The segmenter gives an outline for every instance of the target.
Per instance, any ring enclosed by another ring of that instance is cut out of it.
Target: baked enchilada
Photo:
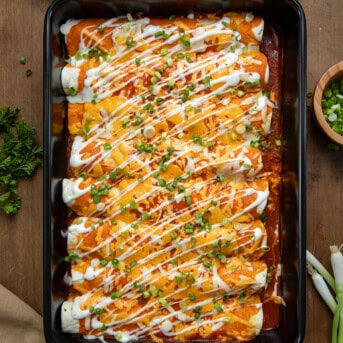
[[[269,84],[269,69],[268,54],[260,50],[265,21],[249,13],[227,13],[223,15],[200,14],[162,19],[129,16],[110,19],[69,20],[61,26],[70,58],[62,72],[62,83],[68,99],[69,168],[67,177],[63,181],[63,200],[72,213],[66,233],[71,286],[62,308],[62,327],[65,332],[82,335],[87,338],[111,338],[122,342],[142,340],[152,340],[156,342],[213,339],[224,341],[250,341],[263,330],[277,326],[280,299],[279,281],[280,269],[278,237],[281,139],[278,115],[279,88]],[[273,314],[273,320],[266,320],[266,310]]]

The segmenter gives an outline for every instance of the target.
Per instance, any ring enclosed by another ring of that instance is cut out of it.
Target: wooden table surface
[[[50,0],[0,0],[0,48],[1,54],[0,81],[0,106],[13,106],[21,108],[21,115],[38,128],[37,141],[42,145],[43,121],[43,67],[42,63],[43,51],[42,41],[44,16]],[[19,213],[11,219],[0,214],[0,283],[16,294],[40,313],[42,313],[42,214],[43,174],[41,168],[32,179],[20,183],[19,192],[22,198],[22,207]],[[333,152],[326,148],[328,141],[314,124],[312,117],[308,115],[307,176],[307,236],[308,248],[318,256],[325,265],[329,266],[329,244],[343,244],[343,226],[341,221],[343,193],[343,184],[341,180],[343,169],[343,151]],[[312,90],[323,72],[331,65],[343,59],[342,37],[343,27],[343,8],[341,0],[302,0],[301,3],[305,11],[307,23],[308,61],[307,77],[308,90]],[[330,334],[331,315],[314,291],[309,281],[307,287],[307,319],[306,342],[329,342]],[[27,64],[22,66],[19,62],[21,56],[27,57]],[[25,73],[28,68],[33,72],[31,77],[26,77]]]

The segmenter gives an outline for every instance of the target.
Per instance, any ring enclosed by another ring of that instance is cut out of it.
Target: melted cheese
[[[119,341],[151,339],[158,343],[168,338],[180,340],[217,338],[221,340],[233,339],[244,341],[253,339],[261,330],[263,318],[262,305],[259,293],[265,288],[268,268],[262,257],[268,248],[266,230],[259,218],[265,207],[269,196],[269,179],[263,172],[262,154],[257,141],[269,134],[274,103],[262,92],[269,76],[267,58],[258,50],[263,32],[263,20],[248,14],[228,13],[222,17],[194,15],[169,21],[145,18],[137,19],[120,17],[108,20],[69,21],[61,26],[71,58],[62,75],[62,83],[68,98],[68,127],[72,142],[69,165],[73,176],[63,180],[63,201],[77,216],[68,229],[68,245],[73,291],[61,309],[63,331],[84,334],[86,338],[113,337]]]

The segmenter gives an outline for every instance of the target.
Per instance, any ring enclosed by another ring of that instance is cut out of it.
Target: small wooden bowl
[[[322,110],[322,106],[321,101],[322,103],[323,94],[329,85],[334,81],[343,77],[343,60],[331,67],[323,74],[316,87],[313,98],[313,106],[315,117],[318,123],[321,128],[329,138],[339,145],[343,145],[343,137],[334,131],[329,125],[326,120]]]

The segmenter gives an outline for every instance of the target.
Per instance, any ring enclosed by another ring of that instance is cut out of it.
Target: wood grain
[[[21,108],[21,115],[38,128],[38,142],[42,144],[43,103],[42,92],[43,78],[42,51],[44,15],[50,0],[0,0],[0,45],[1,49],[0,86],[0,106],[15,106]],[[42,195],[43,185],[41,168],[32,179],[20,183],[19,191],[23,202],[21,211],[11,219],[0,214],[0,282],[42,314]],[[314,122],[312,115],[308,115],[307,195],[308,248],[318,256],[325,265],[329,268],[329,244],[343,244],[343,231],[341,218],[343,198],[343,151],[333,152],[325,148],[329,141]],[[308,90],[313,91],[320,77],[327,68],[343,59],[342,45],[343,19],[343,7],[340,0],[301,0],[307,18],[308,36]],[[329,342],[330,336],[331,315],[314,290],[308,278],[307,293],[307,325],[306,342],[315,343]],[[21,56],[27,57],[27,64],[23,66],[18,62]],[[33,75],[27,79],[24,73],[28,68],[32,69]]]
[[[0,0],[0,46],[1,50],[0,83],[0,106],[6,106],[17,107],[21,109],[20,116],[24,117],[28,123],[35,125],[38,131],[37,142],[42,145],[43,113],[42,82],[43,68],[42,64],[43,50],[42,44],[43,38],[43,25],[45,11],[49,4],[48,0],[41,1],[29,0],[24,1],[18,0]],[[32,179],[20,182],[19,193],[22,198],[22,207],[18,214],[10,218],[0,214],[0,283],[12,291],[38,311],[42,313],[42,183],[42,169],[39,169]],[[21,56],[25,56],[27,60],[27,65],[21,65],[19,61]],[[26,69],[32,69],[32,77],[26,77]]]
[[[343,164],[342,151],[334,152],[327,149],[327,145],[330,141],[317,126],[311,113],[308,113],[307,176],[307,241],[308,249],[321,259],[324,265],[329,268],[329,245],[343,243],[343,233],[341,216],[342,212],[343,188],[342,176]],[[340,0],[321,1],[315,0],[301,0],[307,19],[308,72],[307,74],[308,90],[313,91],[322,74],[332,65],[343,60],[343,53],[341,48],[343,24],[343,8]],[[307,319],[306,342],[317,343],[330,342],[331,313],[319,298],[308,277],[307,292]]]

